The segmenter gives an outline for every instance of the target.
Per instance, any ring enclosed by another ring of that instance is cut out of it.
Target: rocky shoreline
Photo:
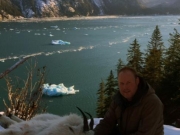
[[[113,18],[118,18],[122,16],[116,16],[112,15],[114,16],[82,16],[78,17],[80,16],[76,17],[57,17],[41,18],[22,18],[22,17],[10,19],[3,20],[0,22],[35,22],[50,21],[59,21],[74,20],[87,20],[98,19]]]

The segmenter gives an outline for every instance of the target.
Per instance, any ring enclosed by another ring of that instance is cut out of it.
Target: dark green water
[[[67,87],[74,85],[76,89],[81,91],[74,95],[59,97],[45,97],[45,99],[48,103],[48,112],[63,115],[72,112],[77,112],[76,106],[78,106],[84,110],[90,112],[94,117],[95,115],[97,95],[96,95],[101,79],[106,79],[109,74],[110,70],[114,71],[119,58],[126,60],[126,54],[130,44],[136,38],[141,46],[143,52],[147,45],[153,31],[156,25],[158,24],[166,47],[168,45],[169,33],[172,33],[174,28],[178,30],[180,29],[180,25],[178,25],[179,16],[150,16],[146,17],[124,17],[112,19],[108,18],[105,19],[68,21],[37,22],[19,23],[0,23],[0,73],[11,66],[21,58],[28,55],[32,55],[34,60],[38,61],[39,67],[46,65],[49,71],[48,73],[47,82],[55,84],[62,83]],[[2,78],[0,81],[1,86],[0,97],[0,110],[3,110],[3,104],[2,99],[7,97],[7,92],[4,90],[6,86]],[[10,75],[23,77],[26,73],[24,66],[20,66]],[[59,39],[66,41],[71,42],[71,45],[64,46],[56,45],[51,45],[51,40],[56,40]],[[51,26],[58,26],[59,29],[56,29]]]

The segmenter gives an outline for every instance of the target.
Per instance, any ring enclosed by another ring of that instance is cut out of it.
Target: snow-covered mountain
[[[0,6],[1,11],[0,14],[0,19],[9,18],[18,16],[22,16],[26,18],[35,17],[53,17],[70,16],[68,17],[75,16],[81,16],[102,15],[136,15],[157,14],[167,14],[165,13],[174,14],[178,14],[180,13],[180,9],[178,6],[180,3],[180,1],[178,0],[128,0],[0,0],[1,5]]]

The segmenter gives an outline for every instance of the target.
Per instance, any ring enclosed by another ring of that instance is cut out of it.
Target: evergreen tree
[[[118,73],[120,69],[124,66],[125,66],[125,65],[121,58],[118,60],[117,66],[116,64],[117,68],[116,71],[117,69],[117,73]]]
[[[107,79],[107,81],[105,87],[106,85],[105,92],[106,96],[105,97],[105,103],[104,101],[105,105],[105,110],[104,111],[106,112],[108,108],[109,107],[112,100],[112,96],[114,95],[117,90],[117,87],[116,82],[112,71],[111,69],[110,74]]]
[[[165,74],[171,74],[171,73],[173,70],[174,69],[178,68],[171,64],[175,64],[179,58],[180,56],[180,36],[179,32],[175,29],[174,28],[174,32],[172,35],[170,32],[170,41],[169,39],[170,46],[167,50],[166,52],[165,65],[164,70]]]
[[[103,79],[99,85],[99,89],[97,93],[98,94],[97,105],[96,113],[98,118],[103,118],[105,113],[104,109],[105,110],[104,98],[105,100],[105,85]]]
[[[11,1],[9,0],[0,0],[0,14],[2,17],[2,19],[8,18],[8,15],[6,14],[9,14],[13,16],[16,15],[14,16],[18,15],[19,16],[23,14],[21,13],[19,8],[17,6],[13,5]]]
[[[117,90],[119,90],[118,85],[118,74],[120,69],[125,66],[125,65],[121,58],[118,60],[117,66],[116,64],[117,70],[116,68],[117,74],[117,76],[115,80],[115,85]]]
[[[180,103],[180,62],[180,35],[176,29],[174,29],[174,33],[172,34],[170,34],[170,41],[169,39],[170,46],[167,50],[166,53],[164,71],[164,78],[162,79],[161,86],[161,90],[158,94],[160,97],[165,107],[164,108],[164,121],[166,124],[170,124],[174,122],[177,118],[179,116],[179,112],[180,110],[178,110]],[[175,111],[172,111],[173,110]]]
[[[159,29],[157,25],[156,27],[152,34],[151,40],[148,45],[147,48],[147,52],[145,54],[145,61],[143,71],[143,75],[144,77],[154,89],[158,90],[158,89],[160,86],[160,80],[161,80],[163,76],[162,71],[163,73],[163,64],[164,50],[164,46],[162,41],[162,37]]]
[[[143,60],[142,55],[143,54],[140,50],[140,45],[139,45],[137,40],[135,39],[132,44],[129,45],[131,45],[128,51],[127,55],[127,59],[128,63],[127,65],[133,67],[137,72],[142,73],[143,64]]]

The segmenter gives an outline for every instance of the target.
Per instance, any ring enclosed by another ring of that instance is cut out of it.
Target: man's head
[[[132,68],[128,67],[123,67],[123,68],[119,70],[118,75],[118,84],[120,91],[121,95],[127,99],[129,101],[131,101],[136,92],[138,88],[139,80],[139,78],[136,71]]]

